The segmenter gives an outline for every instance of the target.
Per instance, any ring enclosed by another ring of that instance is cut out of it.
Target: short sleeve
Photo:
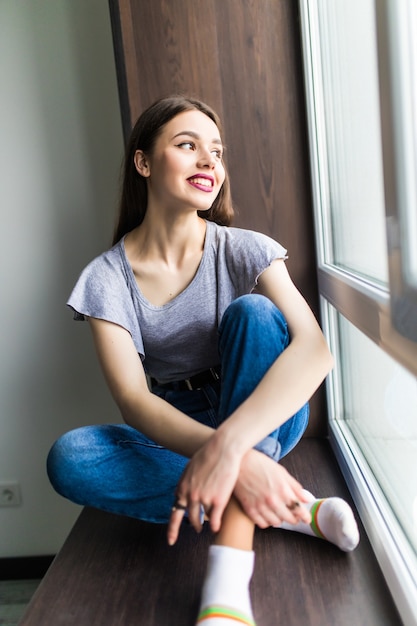
[[[66,304],[74,311],[74,320],[84,320],[86,316],[105,320],[116,324],[126,329],[131,335],[135,346],[142,359],[144,358],[144,346],[137,317],[132,298],[120,258],[119,250],[115,248],[94,259],[82,272]]]
[[[264,234],[253,231],[234,228],[229,228],[224,231],[224,251],[229,273],[233,280],[234,284],[239,286],[238,289],[239,293],[249,293],[255,289],[260,275],[269,267],[274,260],[278,259],[287,260],[287,251],[281,244]]]
[[[255,257],[257,264],[257,273],[255,277],[255,285],[257,285],[260,276],[263,272],[273,261],[278,259],[285,260],[288,258],[287,253],[287,249],[285,248],[279,243],[268,236],[261,233],[255,233],[255,249],[259,253]]]

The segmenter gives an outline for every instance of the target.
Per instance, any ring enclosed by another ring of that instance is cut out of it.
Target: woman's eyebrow
[[[201,139],[200,135],[194,131],[190,130],[185,130],[180,132],[173,136],[173,140],[174,139],[180,136],[186,135],[194,138],[198,140]],[[222,145],[222,142],[220,138],[214,138],[210,141],[213,143]]]

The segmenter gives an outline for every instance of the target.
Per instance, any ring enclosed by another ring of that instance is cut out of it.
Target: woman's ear
[[[146,178],[150,176],[150,169],[149,165],[148,160],[145,154],[142,150],[136,150],[134,157],[134,162],[136,169],[140,175]]]

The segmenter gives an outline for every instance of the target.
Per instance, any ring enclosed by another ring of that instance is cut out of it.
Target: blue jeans
[[[82,427],[64,434],[53,446],[48,456],[47,467],[49,478],[57,492],[76,503],[152,522],[168,522],[176,488],[188,459],[155,443],[133,428],[123,424]],[[283,316],[270,300],[260,295],[246,295],[235,300],[226,310],[219,329],[219,349],[222,371],[221,382],[214,382],[196,390],[168,390],[160,386],[154,387],[153,392],[198,421],[216,428],[248,397],[273,363],[290,342],[287,325]],[[307,404],[255,447],[277,461],[290,451],[300,439],[307,425],[309,408]]]

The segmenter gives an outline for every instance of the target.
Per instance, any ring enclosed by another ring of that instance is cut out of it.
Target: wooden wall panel
[[[291,0],[110,0],[110,5],[124,130],[127,135],[141,111],[157,98],[173,93],[185,93],[195,95],[210,104],[220,115],[224,125],[228,167],[231,175],[232,194],[237,212],[236,225],[264,232],[281,242],[289,251],[288,267],[295,282],[318,316],[318,298],[305,114],[297,1]],[[325,397],[322,388],[312,400],[311,434],[324,434]]]

